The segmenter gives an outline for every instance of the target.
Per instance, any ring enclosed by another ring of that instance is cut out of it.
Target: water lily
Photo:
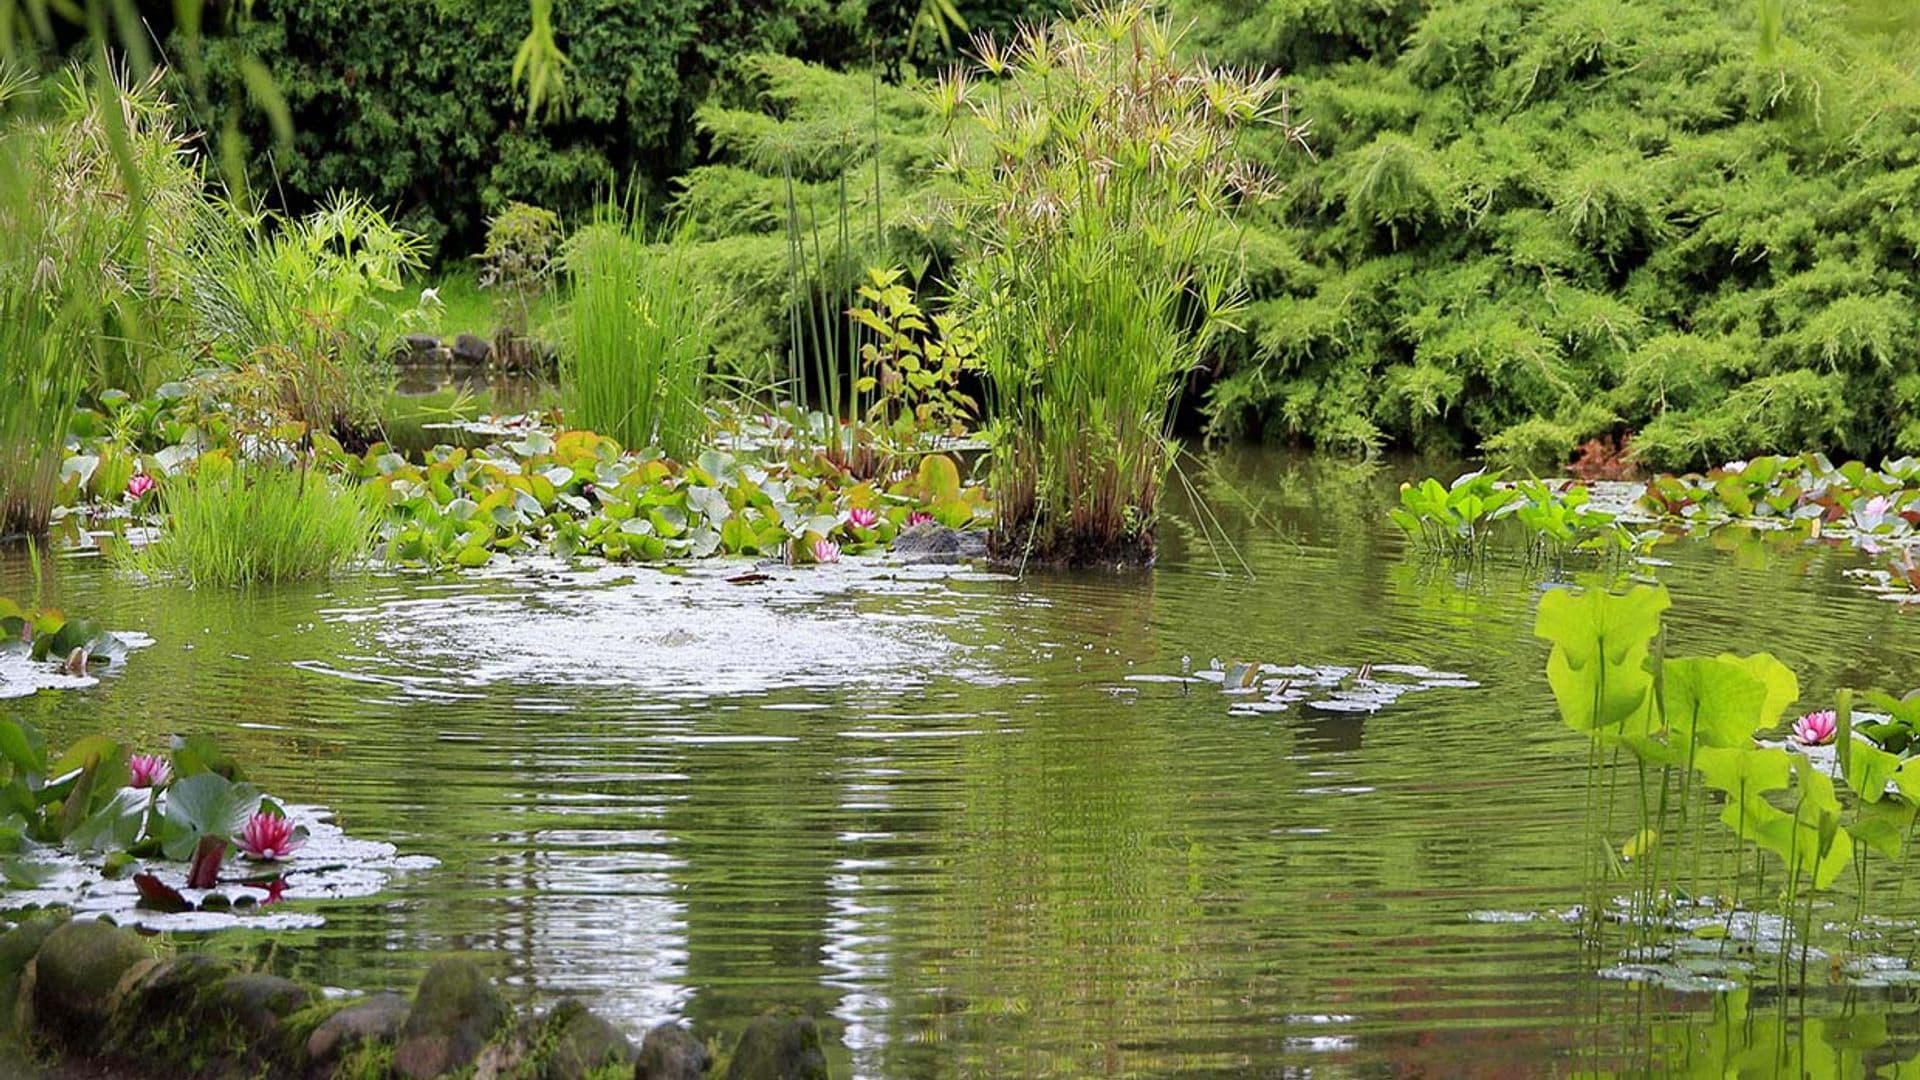
[[[839,545],[829,540],[823,538],[815,541],[812,551],[815,562],[823,564],[839,562],[841,556],[841,549]]]
[[[157,482],[151,475],[143,473],[137,473],[129,479],[126,489],[126,493],[129,499],[137,501],[145,497],[155,489]]]
[[[906,526],[910,528],[929,523],[935,519],[929,512],[918,510],[913,510],[906,519]]]
[[[875,528],[879,522],[880,518],[878,513],[872,509],[861,507],[849,509],[848,516],[848,523],[855,528],[864,530]]]
[[[1874,496],[1865,504],[1864,511],[1867,516],[1877,518],[1885,515],[1891,509],[1891,500],[1885,496]]]
[[[277,861],[288,857],[305,843],[304,838],[296,836],[293,824],[286,817],[261,811],[256,812],[249,817],[238,840],[239,847],[251,858],[260,861]]]
[[[1808,712],[1793,723],[1792,737],[1799,744],[1805,746],[1817,746],[1830,744],[1834,740],[1837,730],[1837,716],[1833,710]]]
[[[163,788],[170,778],[170,764],[165,757],[155,754],[133,754],[129,762],[133,788]]]

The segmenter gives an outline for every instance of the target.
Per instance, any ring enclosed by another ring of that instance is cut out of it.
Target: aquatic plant
[[[924,311],[903,279],[903,271],[873,269],[857,293],[862,302],[850,311],[854,320],[871,331],[875,339],[859,346],[862,372],[854,384],[857,392],[872,395],[866,420],[901,446],[913,447],[924,434],[963,435],[979,410],[976,401],[961,389],[962,378],[977,370],[977,341],[956,312],[930,313]]]
[[[1565,724],[1589,739],[1589,827],[1599,832],[1587,872],[1596,889],[1621,876],[1635,881],[1626,921],[1635,948],[1658,948],[1674,929],[1676,896],[1717,896],[1730,929],[1735,911],[1778,894],[1784,937],[1775,975],[1783,985],[1805,982],[1806,947],[1814,930],[1812,896],[1835,885],[1851,867],[1864,904],[1868,855],[1902,860],[1920,801],[1920,758],[1904,757],[1853,728],[1851,693],[1842,691],[1833,710],[1808,713],[1795,722],[1787,746],[1759,741],[1801,693],[1793,673],[1770,654],[1675,658],[1658,648],[1666,590],[1639,585],[1619,595],[1599,589],[1550,591],[1541,598],[1535,631],[1553,644],[1546,674]],[[1700,826],[1718,805],[1718,818],[1738,844],[1730,867],[1714,861]],[[1587,909],[1590,935],[1610,903],[1597,895]],[[1785,876],[1784,889],[1767,889],[1769,861]],[[1618,814],[1638,818],[1623,843]],[[1835,746],[1830,761],[1813,756],[1829,741]]]
[[[143,499],[154,491],[158,483],[151,475],[144,473],[137,473],[128,481],[125,491],[130,501],[138,501]]]
[[[953,135],[946,165],[958,187],[949,214],[962,254],[951,281],[959,310],[979,335],[992,446],[988,481],[1000,512],[991,536],[1000,557],[1074,561],[1150,559],[1159,491],[1170,467],[1169,424],[1183,381],[1241,307],[1234,223],[1235,208],[1271,193],[1265,173],[1241,152],[1242,135],[1252,127],[1286,122],[1276,78],[1188,60],[1180,28],[1147,3],[1122,0],[1090,8],[1081,18],[1030,27],[1007,45],[983,38],[977,65],[944,78],[933,96]]]
[[[1831,744],[1835,737],[1837,720],[1834,710],[1821,710],[1807,713],[1795,720],[1792,729],[1792,735],[1795,741],[1803,746],[1822,746]]]
[[[609,204],[596,221],[569,239],[562,260],[567,285],[566,346],[561,355],[560,380],[565,410],[571,425],[598,431],[636,448],[657,446],[672,456],[690,452],[705,434],[707,381],[715,305],[689,273],[686,257],[688,234],[684,228],[649,236],[635,209]]]
[[[879,524],[881,519],[877,511],[867,507],[853,507],[847,511],[847,522],[849,526],[857,530],[874,530]]]
[[[1530,554],[1559,558],[1576,551],[1604,554],[1621,554],[1642,548],[1653,538],[1634,533],[1610,513],[1592,508],[1590,491],[1585,485],[1531,480],[1504,482],[1499,471],[1480,470],[1463,474],[1445,487],[1435,478],[1401,484],[1398,506],[1389,510],[1389,516],[1418,546],[1454,557],[1483,558],[1488,552],[1502,522],[1511,522],[1522,535]]]
[[[133,754],[129,760],[129,765],[132,787],[144,789],[165,787],[171,776],[171,765],[164,756],[155,754]]]
[[[829,540],[823,538],[814,541],[811,548],[811,554],[815,563],[826,564],[839,562],[841,557],[841,549],[839,545]]]
[[[272,862],[287,859],[305,843],[304,837],[297,834],[294,824],[282,814],[262,809],[250,815],[237,840],[239,846],[248,857],[258,861]]]
[[[190,584],[226,587],[290,582],[328,576],[353,566],[370,554],[381,518],[375,491],[338,483],[321,470],[270,463],[236,461],[219,452],[203,456],[190,471],[172,480],[162,493],[161,508],[165,523],[158,537],[145,546],[117,546],[115,557],[124,565],[151,576],[177,578]]]

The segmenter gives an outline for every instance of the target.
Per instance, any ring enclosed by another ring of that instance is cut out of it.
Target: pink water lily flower
[[[304,844],[304,839],[296,836],[293,824],[285,817],[257,811],[250,816],[238,840],[239,847],[251,858],[261,861],[277,861],[288,857]]]
[[[1875,496],[1866,503],[1864,509],[1864,515],[1871,517],[1881,517],[1886,515],[1891,508],[1891,500],[1885,496]]]
[[[1837,716],[1833,710],[1808,712],[1793,723],[1792,737],[1799,744],[1805,746],[1818,746],[1830,744],[1834,740],[1837,730]]]
[[[163,756],[155,754],[135,754],[130,757],[129,764],[133,787],[142,789],[164,787],[170,778],[170,763]]]
[[[841,549],[839,545],[822,537],[812,545],[812,552],[815,562],[823,564],[839,562],[841,555]]]
[[[137,501],[143,498],[155,489],[157,482],[151,475],[143,473],[137,473],[129,479],[126,489],[126,493],[129,499]]]
[[[929,523],[934,520],[932,515],[926,511],[916,510],[911,512],[906,519],[906,527],[911,528],[920,525]]]
[[[868,508],[853,508],[848,511],[848,523],[857,529],[873,529],[879,522],[880,518],[877,512]]]

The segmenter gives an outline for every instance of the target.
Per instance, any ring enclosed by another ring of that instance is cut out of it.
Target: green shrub
[[[185,156],[169,110],[150,83],[125,87],[75,71],[50,83],[36,83],[0,68],[0,372],[0,533],[43,530],[49,516],[70,418],[83,391],[122,388],[138,392],[176,372],[188,357],[191,315],[179,234],[203,216],[199,174]]]
[[[565,238],[558,215],[549,210],[515,202],[488,220],[486,247],[478,258],[481,266],[479,286],[494,293],[495,324],[494,343],[496,357],[511,369],[529,367],[529,335],[535,303],[546,294],[554,272],[560,243]]]
[[[568,424],[605,434],[634,449],[657,445],[670,456],[685,456],[705,434],[707,373],[713,328],[712,299],[695,286],[688,268],[685,230],[651,239],[635,215],[609,206],[598,221],[570,238],[562,261],[567,283],[567,339],[561,355],[561,388]]]
[[[1920,171],[1911,149],[1920,124],[1920,85],[1911,78],[1915,21],[1878,0],[1764,6],[1780,18],[1766,28],[1751,3],[1486,0],[1183,0],[1201,21],[1204,45],[1239,63],[1296,63],[1293,99],[1312,123],[1313,155],[1281,155],[1282,138],[1262,136],[1288,190],[1253,226],[1273,248],[1299,253],[1286,275],[1263,282],[1245,318],[1254,346],[1223,349],[1208,404],[1213,430],[1353,448],[1482,449],[1504,460],[1540,462],[1595,435],[1628,435],[1641,462],[1671,468],[1778,450],[1826,449],[1859,455],[1920,450],[1906,380],[1920,371],[1920,283],[1911,272],[1920,228]]]
[[[1244,131],[1269,118],[1276,82],[1184,60],[1175,26],[1144,3],[1125,2],[1090,10],[1082,19],[1025,32],[1011,47],[985,46],[978,70],[949,77],[934,95],[949,118],[971,108],[979,126],[961,127],[948,157],[959,182],[952,221],[963,251],[954,282],[961,314],[977,329],[988,399],[989,483],[998,509],[993,541],[1001,555],[1078,562],[1150,558],[1159,489],[1170,465],[1169,426],[1177,392],[1216,334],[1228,325],[1240,297],[1233,264],[1217,257],[1237,203],[1263,195],[1263,174],[1236,154]]]
[[[116,547],[123,564],[151,576],[175,578],[196,586],[227,587],[291,582],[325,577],[347,569],[369,556],[381,518],[377,489],[370,487],[343,488],[320,471],[277,463],[235,463],[220,455],[204,457],[188,472],[165,479],[160,488],[165,525],[157,538],[144,547]]]

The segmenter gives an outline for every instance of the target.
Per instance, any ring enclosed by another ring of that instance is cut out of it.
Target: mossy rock
[[[396,1073],[411,1080],[426,1080],[471,1064],[493,1035],[508,1023],[512,1013],[489,979],[471,960],[451,959],[438,962],[423,977],[394,1054],[393,1065]]]
[[[16,1011],[22,977],[51,933],[69,919],[65,912],[47,912],[34,915],[0,935],[0,1027],[9,1032],[17,1032]]]
[[[152,957],[148,948],[135,934],[97,920],[74,920],[57,927],[46,937],[33,962],[32,1006],[35,1025],[41,1033],[57,1041],[94,1048],[106,1029],[110,1010],[122,977],[135,965]]]
[[[701,1080],[712,1066],[712,1057],[706,1045],[685,1028],[674,1023],[662,1023],[648,1030],[642,1041],[634,1073],[635,1080]]]
[[[611,1074],[627,1080],[637,1051],[621,1031],[576,1000],[567,999],[540,1018],[524,1021],[518,1028],[486,1047],[476,1061],[475,1080],[593,1080]]]
[[[405,998],[395,994],[382,994],[336,1008],[309,1028],[303,1047],[309,1063],[315,1066],[324,1066],[353,1057],[357,1049],[365,1045],[391,1043],[399,1037],[410,1012],[410,1005]]]
[[[812,1017],[797,1009],[773,1008],[756,1017],[742,1034],[731,1055],[725,1075],[726,1080],[829,1080],[830,1074],[818,1030]]]

